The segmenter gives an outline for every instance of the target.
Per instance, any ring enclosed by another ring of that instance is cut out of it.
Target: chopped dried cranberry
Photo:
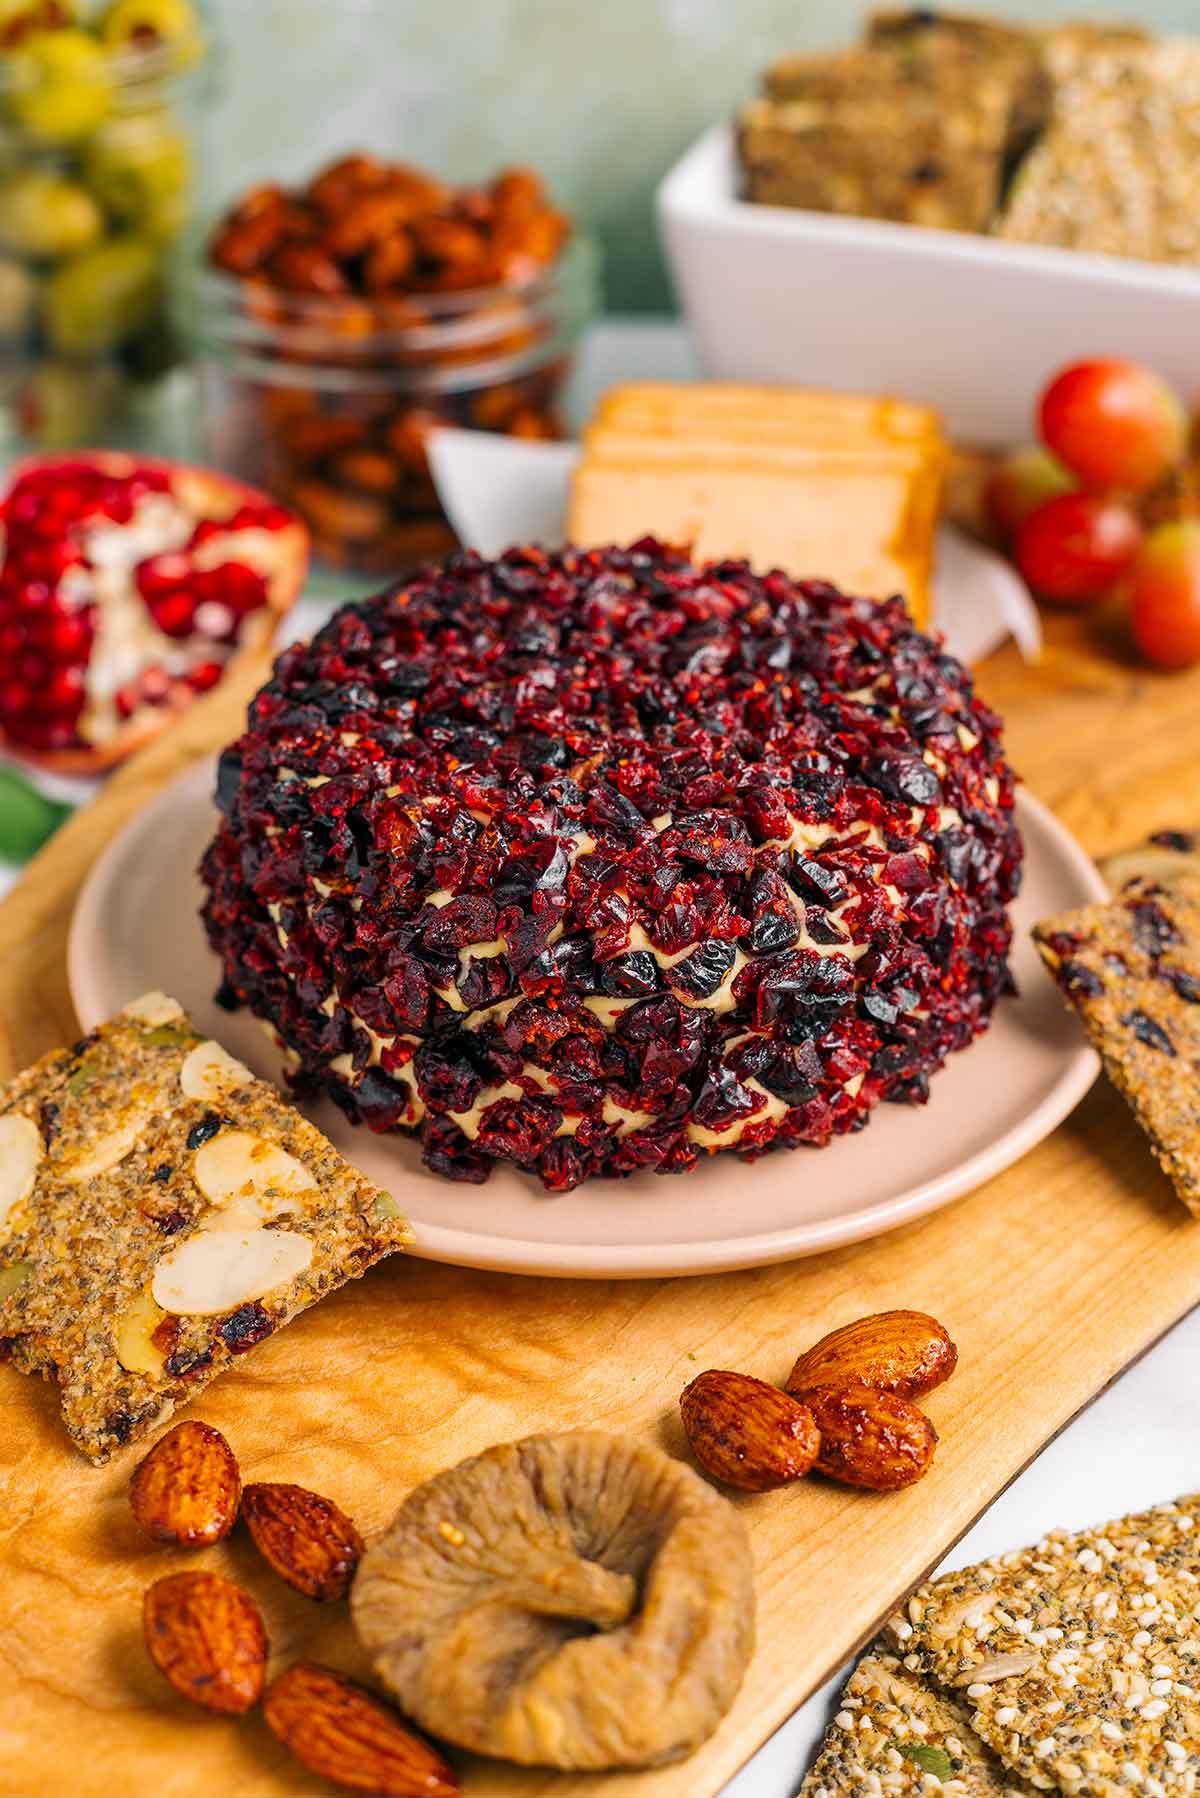
[[[1075,960],[1067,960],[1061,963],[1057,971],[1058,983],[1069,993],[1081,993],[1094,997],[1104,992],[1104,984],[1099,975],[1082,963]]]
[[[245,1352],[266,1338],[274,1329],[273,1321],[262,1305],[256,1302],[251,1302],[242,1306],[224,1319],[219,1327],[219,1333],[229,1351],[235,1355]]]
[[[1130,1027],[1138,1040],[1146,1046],[1152,1048],[1173,1058],[1177,1054],[1174,1045],[1165,1029],[1145,1012],[1139,1008],[1132,1010],[1121,1018],[1122,1023]]]
[[[186,1140],[187,1149],[195,1151],[218,1134],[222,1126],[221,1118],[215,1113],[209,1111],[189,1130]]]
[[[1154,900],[1148,899],[1131,906],[1134,936],[1140,946],[1151,959],[1156,959],[1170,946],[1180,940],[1178,932],[1167,915]]]

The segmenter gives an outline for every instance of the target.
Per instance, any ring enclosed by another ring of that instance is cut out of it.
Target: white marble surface
[[[948,1556],[944,1566],[957,1567],[1032,1542],[1054,1526],[1079,1527],[1113,1518],[1200,1487],[1200,1315],[1199,1311],[1182,1322],[1083,1413],[1014,1482]],[[833,1682],[804,1704],[725,1789],[724,1798],[792,1798],[814,1754],[839,1683]],[[953,1438],[944,1433],[939,1454],[954,1454]]]

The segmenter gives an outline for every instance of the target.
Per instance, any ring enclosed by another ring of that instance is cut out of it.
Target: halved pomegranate
[[[94,773],[111,766],[147,740],[173,715],[220,680],[235,657],[262,651],[303,586],[308,560],[308,533],[294,513],[254,488],[215,472],[111,450],[31,459],[18,465],[0,509],[0,741],[28,759],[64,772]]]

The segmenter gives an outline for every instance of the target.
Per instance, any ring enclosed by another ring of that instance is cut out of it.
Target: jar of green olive
[[[205,62],[207,36],[194,0],[110,0],[89,9],[68,0],[0,0],[0,439],[6,452],[100,442],[135,444],[154,432],[156,400],[175,357],[165,313],[165,267],[174,239],[188,219],[193,182],[196,85]]]

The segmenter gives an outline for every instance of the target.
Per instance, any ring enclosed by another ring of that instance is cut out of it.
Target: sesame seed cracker
[[[867,1654],[851,1675],[816,1762],[797,1798],[863,1798],[886,1794],[891,1798],[926,1798],[935,1793],[945,1798],[1025,1798],[1031,1789],[1010,1775],[970,1727],[966,1708],[912,1677],[895,1654],[875,1650]]]
[[[1200,879],[1181,876],[1169,883],[1138,877],[1127,883],[1112,901],[1091,905],[1044,920],[1035,927],[1034,940],[1061,993],[1078,1013],[1102,1059],[1110,1079],[1130,1105],[1162,1167],[1193,1214],[1200,1215],[1200,1136],[1196,1114],[1196,1069],[1200,1062]]]
[[[1116,1798],[1132,1792],[1173,1798],[1200,1788],[1200,1498],[1194,1495],[1094,1529],[1052,1533],[1031,1548],[944,1575],[917,1591],[886,1631],[908,1671],[968,1706],[969,1724],[1004,1763],[1037,1791],[1060,1791],[1070,1798]]]

